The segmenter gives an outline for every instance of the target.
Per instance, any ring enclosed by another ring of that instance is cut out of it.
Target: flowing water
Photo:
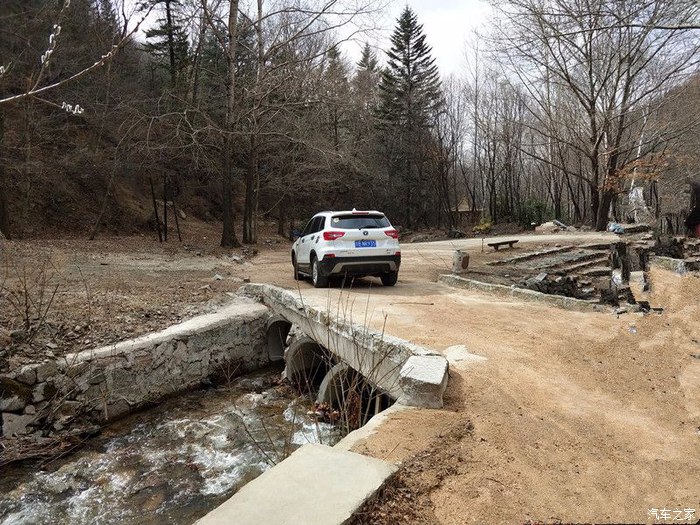
[[[313,442],[333,444],[339,439],[339,432],[332,426],[310,420],[306,415],[309,399],[297,397],[286,388],[271,386],[275,372],[268,371],[244,377],[228,388],[195,392],[168,401],[151,410],[133,416],[109,428],[78,453],[42,468],[4,468],[0,480],[0,525],[39,524],[63,525],[110,524],[191,524],[302,444]]]

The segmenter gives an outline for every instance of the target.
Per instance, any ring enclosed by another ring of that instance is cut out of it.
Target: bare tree
[[[680,83],[696,70],[699,56],[698,39],[692,29],[683,27],[697,16],[697,4],[688,0],[627,0],[623,2],[569,0],[516,0],[500,7],[502,21],[498,36],[499,56],[506,66],[510,77],[517,80],[529,93],[529,112],[538,124],[532,127],[542,142],[555,142],[585,157],[586,165],[577,166],[567,165],[562,155],[541,154],[541,148],[531,148],[529,152],[542,162],[553,164],[559,169],[586,182],[590,191],[591,223],[599,229],[604,229],[620,188],[620,175],[627,164],[654,149],[668,135],[668,129],[644,134],[643,147],[639,148],[641,123],[650,105],[659,104],[666,89]],[[553,104],[548,91],[554,88],[559,91],[562,104]],[[579,135],[565,132],[572,129],[580,130]]]

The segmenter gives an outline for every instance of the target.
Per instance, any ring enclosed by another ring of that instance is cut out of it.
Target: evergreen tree
[[[441,88],[438,69],[431,55],[431,48],[427,45],[422,26],[418,22],[415,13],[407,6],[399,17],[397,26],[391,37],[392,48],[387,52],[389,66],[383,71],[380,84],[382,103],[379,116],[383,124],[391,126],[397,125],[411,129],[417,126],[429,126],[432,118],[441,104]]]
[[[356,101],[360,104],[360,108],[366,110],[377,110],[377,88],[380,76],[380,72],[377,57],[368,44],[365,44],[362,51],[361,57],[357,64],[356,74],[353,80],[353,89]]]
[[[342,136],[347,126],[346,117],[347,107],[349,95],[349,85],[347,75],[347,67],[336,47],[332,47],[327,51],[328,65],[325,71],[324,78],[326,86],[325,90],[326,104],[328,111],[328,124],[333,148],[337,151],[340,147]]]
[[[380,129],[384,132],[383,140],[386,154],[388,180],[386,186],[403,195],[402,203],[397,202],[394,194],[390,198],[405,227],[412,228],[416,219],[426,226],[431,206],[431,177],[428,152],[433,139],[430,131],[442,104],[441,87],[438,69],[415,13],[407,6],[399,18],[391,38],[392,48],[387,52],[388,64],[382,73],[379,86],[380,102],[377,114]]]
[[[171,90],[175,90],[184,80],[189,59],[189,46],[187,30],[183,26],[178,8],[180,4],[179,0],[152,0],[144,4],[144,9],[149,3],[154,5],[161,4],[163,16],[158,19],[156,26],[146,31],[145,35],[148,42],[144,45],[144,49],[156,57],[158,61],[166,67],[169,73]]]
[[[374,122],[375,115],[379,107],[378,87],[381,73],[376,55],[369,45],[364,45],[360,59],[356,65],[356,71],[351,84],[352,93],[351,102],[352,110],[349,116],[351,135],[351,143],[349,150],[357,163],[365,165],[359,169],[364,172],[375,176],[375,159],[380,157],[377,147],[378,143],[378,131]],[[373,206],[379,206],[379,203],[374,203]]]

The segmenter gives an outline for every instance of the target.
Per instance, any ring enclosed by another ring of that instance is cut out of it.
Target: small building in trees
[[[454,223],[458,226],[456,227],[464,228],[471,225],[478,224],[483,216],[484,210],[483,208],[473,208],[469,200],[465,197],[456,205],[453,211],[454,217]]]

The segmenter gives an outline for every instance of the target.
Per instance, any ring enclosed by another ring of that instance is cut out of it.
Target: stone
[[[536,227],[535,231],[539,233],[554,233],[559,232],[561,228],[554,223],[555,222],[550,221],[542,224]]]
[[[29,404],[31,397],[31,389],[27,386],[15,380],[8,377],[0,377],[0,411],[5,412],[21,412]]]
[[[106,376],[104,370],[99,370],[101,371],[96,371],[91,374],[88,379],[89,384],[94,385],[100,384],[105,382],[106,380]]]
[[[82,407],[82,403],[77,401],[64,401],[60,406],[57,412],[59,415],[68,416],[73,416],[77,415]]]
[[[26,339],[27,335],[27,332],[23,330],[15,330],[11,332],[10,331],[10,336],[13,341],[16,342],[20,342]]]
[[[36,413],[36,407],[33,405],[27,405],[24,410],[24,413],[28,415],[35,415]]]
[[[460,275],[468,269],[470,258],[469,254],[465,254],[460,250],[456,250],[453,255],[453,262],[452,273],[456,275]]]
[[[547,286],[544,284],[547,280],[548,273],[542,272],[536,276],[528,279],[524,283],[526,288],[530,290],[539,291],[546,291],[543,289]]]
[[[70,378],[74,378],[86,372],[90,367],[89,363],[85,362],[77,362],[79,363],[70,364],[66,367],[65,371],[65,375]]]
[[[0,329],[0,348],[4,348],[9,347],[12,342],[12,338],[9,331],[8,331],[4,329]]]
[[[23,410],[26,405],[26,401],[16,396],[12,396],[12,397],[0,399],[0,411],[7,411],[18,412]]]
[[[217,281],[221,281],[224,280],[224,277],[219,274],[215,274],[213,278],[213,280]]]
[[[120,399],[110,404],[108,404],[105,411],[107,420],[113,420],[128,414],[131,410],[131,406],[125,399]]]
[[[350,518],[366,501],[372,497],[397,470],[396,466],[384,461],[323,445],[307,444],[294,452],[291,456],[246,485],[227,501],[195,523],[198,525],[221,525],[234,523],[238,525],[289,525],[293,524],[338,525],[349,522]]]
[[[36,421],[35,415],[19,415],[7,413],[2,413],[2,430],[5,437],[24,435],[28,434],[30,431],[29,426]]]
[[[187,356],[188,352],[187,346],[183,341],[178,341],[176,345],[172,356],[173,360],[178,362],[182,362],[186,361]]]
[[[53,398],[57,392],[57,388],[52,384],[44,382],[37,385],[34,389],[32,395],[32,402],[37,403]]]
[[[407,359],[399,374],[399,386],[402,392],[401,397],[397,400],[402,404],[427,408],[443,408],[443,395],[447,386],[448,376],[448,362],[443,356],[433,355],[413,355]]]
[[[36,382],[40,383],[44,382],[58,373],[58,367],[56,362],[52,361],[48,361],[38,365],[36,368],[36,376],[37,374]]]
[[[17,381],[26,385],[31,386],[36,383],[37,377],[35,366],[31,365],[24,365],[19,371],[15,377]]]

